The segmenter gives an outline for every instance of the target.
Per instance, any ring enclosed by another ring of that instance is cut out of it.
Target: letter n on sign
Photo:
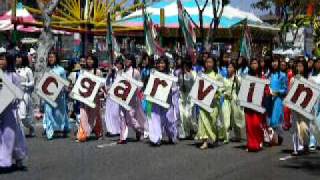
[[[61,92],[64,86],[69,86],[69,82],[66,80],[55,74],[50,72],[46,72],[40,81],[37,87],[36,88],[36,93],[43,99],[52,106],[55,107],[57,107],[57,103],[55,102],[57,98]]]
[[[86,71],[84,71],[79,77],[76,82],[70,94],[70,97],[83,103],[87,105],[92,108],[95,108],[96,106],[95,102],[94,101],[100,87],[105,81],[105,80],[101,78]]]
[[[145,96],[146,94],[146,99],[151,102],[155,103],[165,108],[169,108],[170,105],[167,102],[170,91],[173,84],[173,82],[177,82],[178,81],[177,77],[175,77],[156,71],[153,70],[150,75],[148,83],[144,92]]]
[[[142,87],[143,85],[143,83],[134,79],[126,74],[125,73],[120,76],[118,76],[108,92],[110,98],[116,102],[127,110],[131,110],[130,103],[130,102],[138,87]]]
[[[241,85],[240,90],[238,96],[240,104],[240,106],[254,110],[261,113],[263,113],[267,110],[262,106],[263,95],[264,97],[264,90],[266,85],[269,84],[269,81],[251,76],[245,76],[241,81]]]
[[[190,92],[189,96],[191,97],[191,101],[199,106],[209,112],[213,112],[213,108],[211,108],[211,105],[215,95],[219,87],[221,87],[224,85],[220,82],[218,82],[213,80],[206,75],[204,74],[199,74],[196,78],[195,82]]]
[[[312,120],[314,119],[314,115],[312,114],[312,110],[318,99],[320,94],[320,87],[313,83],[301,77],[299,78],[295,78],[292,86],[284,101],[285,104],[291,109],[295,111],[296,111],[304,116],[309,119]]]

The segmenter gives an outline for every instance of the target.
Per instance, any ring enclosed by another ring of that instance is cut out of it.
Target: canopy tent
[[[168,1],[164,1],[153,3],[146,8],[146,12],[150,14],[153,22],[159,25],[160,23],[160,9],[163,8],[165,12],[165,27],[170,28],[179,28],[177,4],[175,0],[169,2]],[[221,28],[228,28],[238,23],[244,19],[247,19],[249,23],[256,24],[260,24],[263,22],[258,17],[251,13],[242,11],[227,4],[224,9],[219,26]],[[141,9],[132,13],[118,21],[114,25],[124,26],[131,27],[143,27],[143,20],[142,11]],[[199,12],[195,0],[182,0],[182,3],[187,12],[189,13],[192,19],[195,23],[199,24]],[[212,4],[209,2],[206,8],[203,13],[204,27],[209,28],[210,24],[213,17],[212,8]]]
[[[18,23],[29,24],[36,24],[38,23],[35,19],[28,11],[23,5],[22,3],[18,3],[17,6],[16,13],[16,17],[18,21]],[[10,10],[1,16],[0,17],[0,31],[9,31],[14,29],[14,25],[12,22],[12,10]],[[19,24],[17,26],[17,30],[21,32],[32,33],[40,32],[42,28],[38,28],[34,26],[27,26]],[[71,34],[71,33],[60,30],[52,30],[54,34],[67,34],[67,35]]]
[[[18,3],[18,5],[16,11],[16,18],[20,21],[28,23],[36,23],[36,21],[30,13],[25,9],[21,3]],[[12,22],[12,10],[7,11],[4,15],[0,16],[0,31],[7,31],[12,30],[14,29],[14,25]],[[17,30],[23,32],[38,32],[41,30],[37,28],[30,26],[27,27],[23,25],[17,25]]]

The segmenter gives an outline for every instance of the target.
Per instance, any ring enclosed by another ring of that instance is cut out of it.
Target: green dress
[[[200,107],[200,111],[198,125],[198,131],[196,137],[197,140],[203,140],[207,139],[213,142],[215,142],[217,138],[218,134],[218,129],[217,122],[219,115],[219,108],[221,92],[223,91],[223,88],[219,88],[217,92],[216,93],[215,98],[212,103],[212,105],[213,111],[210,113]],[[223,77],[221,76],[217,73],[213,71],[209,72],[205,72],[205,74],[214,80],[223,83]]]
[[[225,140],[228,141],[229,139],[230,129],[233,129],[236,138],[241,138],[241,129],[245,127],[245,123],[244,114],[243,108],[240,107],[237,102],[238,98],[237,94],[238,90],[240,87],[240,82],[238,78],[234,76],[235,77],[228,78],[224,80],[224,93],[223,91],[224,97],[224,102],[222,106],[223,123],[225,131]]]

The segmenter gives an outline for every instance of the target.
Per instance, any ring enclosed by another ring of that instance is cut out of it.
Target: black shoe
[[[119,144],[127,144],[127,141],[125,140],[120,140],[116,143]]]
[[[140,137],[142,137],[142,133],[140,132],[136,132],[136,140],[139,141],[143,138]]]

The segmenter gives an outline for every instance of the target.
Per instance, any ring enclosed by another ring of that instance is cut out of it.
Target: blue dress
[[[269,101],[267,108],[269,126],[274,128],[280,126],[282,122],[284,117],[283,104],[283,100],[286,95],[287,91],[288,85],[287,75],[285,73],[281,72],[274,72],[269,75],[270,84],[270,89],[275,93],[276,91],[279,95],[270,98]]]
[[[63,89],[56,101],[57,105],[57,107],[56,108],[52,107],[49,103],[45,102],[44,105],[44,111],[43,128],[45,129],[46,133],[48,139],[52,139],[55,131],[61,131],[65,132],[69,131],[69,125],[67,109],[67,95],[66,93]],[[56,74],[65,79],[67,79],[65,70],[60,66],[55,66],[49,70],[52,72]]]

